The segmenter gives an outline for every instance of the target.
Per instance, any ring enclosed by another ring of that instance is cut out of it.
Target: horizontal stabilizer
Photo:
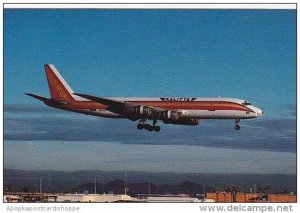
[[[24,93],[27,95],[37,99],[46,103],[50,103],[54,104],[65,105],[66,103],[66,102],[58,100],[50,99],[39,95],[28,93]]]
[[[50,99],[39,95],[28,93],[24,93],[27,95],[42,101],[48,101],[52,99]]]

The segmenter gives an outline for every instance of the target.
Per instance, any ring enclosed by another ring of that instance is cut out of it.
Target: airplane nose
[[[263,110],[258,108],[257,109],[257,116],[259,116],[263,115]]]

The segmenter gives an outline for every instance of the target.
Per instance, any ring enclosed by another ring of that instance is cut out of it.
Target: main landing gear
[[[140,120],[137,126],[137,130],[138,129],[140,130],[145,129],[152,132],[153,130],[157,132],[161,131],[160,130],[160,126],[158,126],[156,125],[157,121],[158,120],[153,120],[153,125],[148,124],[146,123],[146,119],[141,119],[143,120]]]
[[[236,123],[235,128],[235,130],[239,130],[240,129],[239,122],[240,124],[240,119],[238,118],[235,119],[235,125]]]

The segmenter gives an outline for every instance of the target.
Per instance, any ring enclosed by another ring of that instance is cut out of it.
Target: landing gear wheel
[[[235,130],[239,130],[240,128],[239,124],[240,122],[240,118],[235,118],[235,122],[236,126],[235,125]]]
[[[146,119],[141,119],[138,124],[137,127],[137,129],[141,130],[143,129],[147,130],[151,132],[154,131],[159,132],[161,128],[159,127],[161,126],[156,126],[157,120],[158,119],[154,119],[153,121],[153,125],[148,124],[146,123]]]
[[[140,122],[137,126],[137,129],[142,130],[144,127],[145,126],[141,123]]]
[[[149,124],[145,124],[144,126],[144,130],[145,129],[149,131],[153,131],[153,127]]]

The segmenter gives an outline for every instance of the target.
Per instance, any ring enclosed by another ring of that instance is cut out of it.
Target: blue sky
[[[48,139],[58,141],[74,141],[78,142],[91,141],[121,143],[124,150],[132,149],[132,144],[152,146],[154,148],[162,144],[177,149],[183,149],[177,145],[195,146],[199,148],[225,149],[235,152],[263,151],[266,157],[272,157],[276,152],[288,153],[295,161],[296,132],[296,10],[89,10],[5,9],[4,14],[4,133],[5,143],[12,141],[7,150],[8,154],[16,154],[11,146],[17,146],[16,141],[45,141],[44,146],[49,143]],[[159,135],[136,131],[135,124],[128,121],[110,120],[79,115],[50,109],[33,99],[24,95],[26,91],[48,96],[49,92],[43,68],[44,63],[54,63],[74,91],[102,96],[175,96],[234,97],[246,99],[264,110],[264,117],[241,123],[242,129],[238,133],[233,131],[234,121],[204,121],[199,127],[170,126],[164,125]],[[294,166],[287,172],[279,170],[280,161],[269,170],[275,173],[295,173]],[[11,159],[6,158],[7,166],[17,165]],[[84,134],[83,125],[89,129],[90,134]],[[45,148],[39,155],[50,155]],[[81,165],[89,164],[86,160],[82,160]],[[40,168],[46,168],[41,161]],[[223,161],[229,160],[224,154]],[[240,167],[246,166],[241,163]]]

